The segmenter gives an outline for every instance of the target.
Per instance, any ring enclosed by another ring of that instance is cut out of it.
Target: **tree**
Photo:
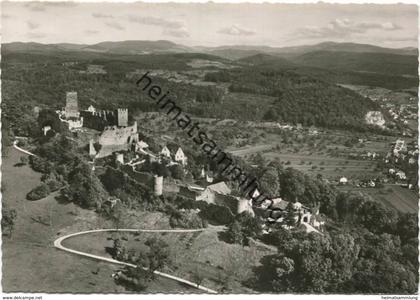
[[[78,204],[83,207],[88,208],[100,208],[103,201],[107,199],[108,195],[99,179],[97,177],[91,170],[91,166],[84,162],[80,162],[78,166],[69,174],[69,187],[64,189],[63,194],[70,200]]]
[[[284,215],[283,224],[289,227],[293,227],[295,226],[297,222],[296,218],[297,214],[293,204],[292,202],[289,202],[286,208],[285,214]]]
[[[273,168],[274,167],[269,167],[259,179],[259,182],[261,190],[266,194],[272,197],[274,197],[278,196],[280,191],[279,178],[277,169]]]
[[[169,168],[171,175],[174,179],[183,180],[185,175],[184,171],[182,167],[183,166],[178,165],[174,165]]]
[[[42,183],[42,184],[36,187],[27,194],[26,198],[29,200],[38,200],[44,198],[50,194],[50,190],[48,185],[44,183]]]
[[[147,288],[149,284],[152,279],[150,275],[150,273],[143,269],[143,268],[139,263],[135,268],[129,267],[127,267],[122,275],[124,275],[118,278],[118,281],[126,285],[131,288],[135,291],[139,292],[143,291]]]
[[[244,242],[244,236],[242,231],[242,227],[239,221],[236,220],[229,224],[226,232],[228,240],[232,243],[234,243],[242,245]]]
[[[3,234],[5,234],[7,231],[10,238],[11,236],[14,228],[15,222],[17,215],[17,213],[15,209],[8,209],[5,207],[3,207],[2,213],[1,226]]]
[[[169,246],[166,242],[159,238],[154,237],[150,237],[146,240],[145,245],[149,247],[149,251],[140,253],[139,258],[139,264],[143,265],[147,268],[150,275],[153,280],[154,278],[154,273],[156,270],[163,269],[164,266],[170,262],[169,255]]]
[[[111,209],[110,213],[110,217],[116,229],[119,229],[125,215],[125,211],[122,203],[120,202],[122,201],[118,201]]]

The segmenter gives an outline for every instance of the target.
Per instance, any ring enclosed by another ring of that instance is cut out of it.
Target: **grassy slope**
[[[18,215],[14,232],[11,239],[4,237],[2,247],[3,276],[2,281],[3,290],[7,292],[35,292],[76,293],[128,293],[125,289],[115,284],[110,275],[119,267],[113,265],[75,256],[53,248],[53,242],[59,234],[69,233],[90,228],[94,228],[104,226],[93,212],[79,209],[72,204],[60,204],[51,196],[44,199],[32,202],[25,199],[27,192],[39,184],[41,175],[31,170],[28,166],[18,167],[14,166],[22,155],[14,149],[10,149],[7,158],[3,159],[2,165],[3,183],[6,189],[3,195],[3,203],[9,207],[17,210]],[[186,292],[191,291],[169,280],[159,279],[149,287],[148,292]],[[39,216],[47,218],[52,215],[52,226],[47,226],[31,220]],[[96,276],[91,272],[100,270]]]

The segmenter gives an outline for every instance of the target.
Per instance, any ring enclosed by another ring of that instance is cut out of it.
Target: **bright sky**
[[[103,41],[138,40],[168,40],[189,46],[250,45],[290,46],[328,41],[368,43],[388,47],[417,47],[418,26],[418,11],[415,5],[401,4],[397,5],[345,4],[264,4],[164,3],[90,3],[2,2],[2,42],[29,41],[45,43],[59,43],[63,42],[92,44]]]

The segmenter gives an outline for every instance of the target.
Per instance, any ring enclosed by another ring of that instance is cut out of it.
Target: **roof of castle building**
[[[223,182],[218,182],[218,183],[207,186],[207,188],[213,192],[224,195],[227,195],[231,193],[231,192],[230,188],[226,185],[226,183],[222,181]]]

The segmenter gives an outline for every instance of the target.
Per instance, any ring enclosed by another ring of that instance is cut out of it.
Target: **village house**
[[[171,157],[171,153],[167,146],[164,146],[161,151],[160,154],[164,156],[169,158]]]
[[[395,145],[393,151],[394,156],[398,157],[400,156],[400,152],[406,151],[407,149],[406,144],[405,146],[405,141],[401,139],[398,139],[395,143]]]
[[[181,147],[179,147],[175,155],[174,161],[175,160],[177,162],[183,164],[181,165],[186,165],[187,161],[187,158],[184,153]]]

